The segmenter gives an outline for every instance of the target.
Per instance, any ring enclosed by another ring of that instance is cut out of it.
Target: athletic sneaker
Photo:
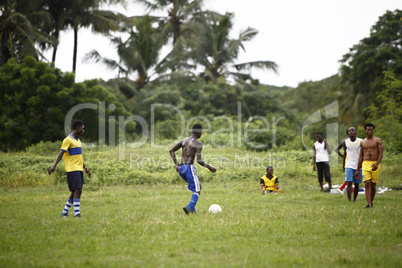
[[[65,214],[62,213],[61,216],[63,217],[67,217],[68,216],[68,212]]]
[[[344,192],[338,188],[337,190],[339,192],[337,193],[344,194]]]
[[[186,214],[195,213],[196,213],[196,210],[191,210],[193,209],[188,208],[188,206],[184,206],[186,207],[183,207],[183,209]]]
[[[329,188],[327,188],[327,189],[322,192],[324,192],[328,193],[332,190]]]
[[[80,213],[77,214],[73,217],[77,218],[80,218],[81,217]]]
[[[364,207],[366,208],[370,208],[373,207],[369,204],[368,204]]]
[[[371,203],[370,208],[373,208],[373,203]]]

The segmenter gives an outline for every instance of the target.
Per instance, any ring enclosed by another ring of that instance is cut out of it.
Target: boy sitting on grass
[[[264,195],[267,193],[282,193],[282,189],[279,188],[279,178],[273,175],[273,171],[274,171],[272,166],[268,166],[266,170],[267,174],[260,178],[260,190],[263,195]]]

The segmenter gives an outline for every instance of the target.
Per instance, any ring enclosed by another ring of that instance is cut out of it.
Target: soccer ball
[[[214,204],[209,207],[209,212],[214,214],[216,213],[220,213],[222,211],[221,207],[217,204]]]

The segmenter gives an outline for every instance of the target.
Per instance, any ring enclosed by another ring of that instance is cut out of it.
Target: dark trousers
[[[330,171],[329,162],[316,162],[317,171],[318,175],[318,180],[320,183],[323,182],[323,175],[325,175],[325,181],[327,182],[331,182]]]

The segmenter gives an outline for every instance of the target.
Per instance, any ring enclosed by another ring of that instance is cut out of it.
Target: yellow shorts
[[[380,163],[378,166],[377,170],[373,171],[372,170],[372,165],[376,163],[376,161],[363,161],[362,168],[363,181],[371,180],[373,183],[377,183],[379,178],[380,167]]]

